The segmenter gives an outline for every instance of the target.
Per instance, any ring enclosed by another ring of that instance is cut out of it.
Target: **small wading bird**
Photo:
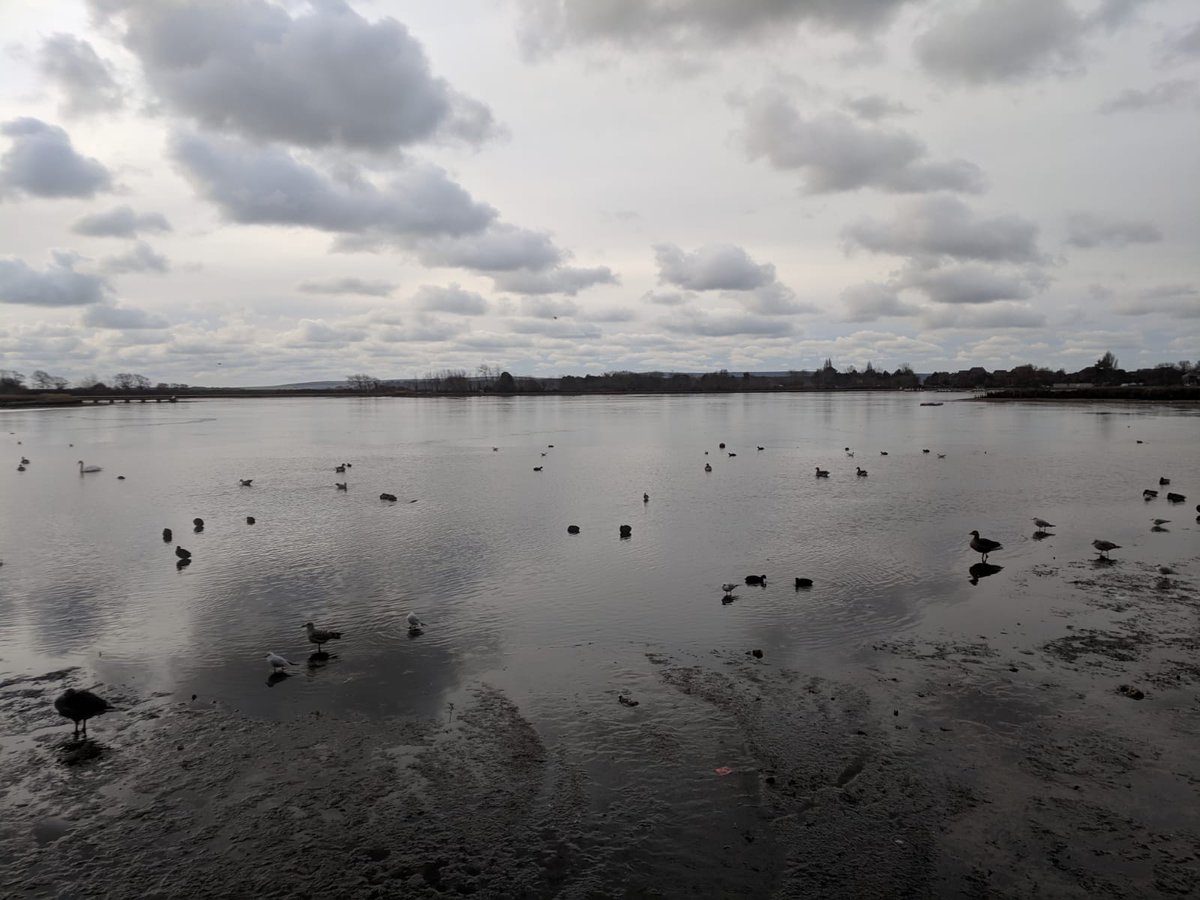
[[[322,645],[327,642],[334,640],[341,639],[342,635],[341,632],[328,629],[317,629],[311,621],[305,624],[308,640],[317,645],[317,652],[321,652]]]
[[[989,553],[1002,548],[1002,545],[998,542],[985,538],[981,538],[977,529],[969,533],[972,535],[970,546],[972,550],[981,553],[981,561],[986,561]]]
[[[65,718],[71,719],[75,725],[75,736],[79,735],[81,722],[83,737],[87,735],[87,720],[91,718],[105,713],[113,708],[106,700],[89,691],[69,688],[53,701],[55,709]]]
[[[425,627],[425,623],[414,613],[410,612],[406,618],[409,635],[417,635],[422,633]]]
[[[81,474],[88,473],[93,473],[102,471],[101,467],[93,465],[89,466],[85,465],[83,460],[78,460],[79,470]]]
[[[1092,543],[1093,547],[1098,551],[1102,559],[1109,559],[1108,553],[1114,549],[1120,549],[1122,545],[1118,545],[1110,541],[1099,539],[1095,539]]]
[[[273,672],[279,672],[287,666],[291,666],[295,664],[270,650],[265,657],[271,666]]]
[[[1035,517],[1032,520],[1040,531],[1056,527],[1055,525],[1043,519]]]

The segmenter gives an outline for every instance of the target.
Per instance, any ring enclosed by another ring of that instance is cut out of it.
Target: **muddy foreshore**
[[[570,750],[547,738],[502,690],[476,684],[467,707],[437,722],[316,715],[289,722],[257,721],[198,697],[123,695],[118,685],[103,690],[123,710],[92,722],[90,741],[75,741],[50,707],[52,696],[84,676],[72,670],[0,682],[0,809],[0,889],[10,897],[368,897],[466,895],[497,897],[1164,897],[1200,895],[1200,753],[1200,597],[1191,576],[1195,558],[1166,573],[1140,563],[1078,563],[1036,572],[1013,590],[1034,592],[1043,578],[1062,586],[1057,637],[1024,641],[1017,630],[897,641],[865,648],[858,678],[835,681],[733,651],[688,661],[648,652],[646,661],[672,705],[722,722],[754,765],[725,779],[706,770],[702,777],[735,786],[736,808],[713,825],[711,845],[688,848],[688,865],[665,868],[671,855],[647,835],[669,824],[673,796],[599,788]],[[651,697],[632,710],[642,737],[666,760],[688,761],[686,737],[660,731]],[[668,810],[663,818],[646,815],[644,800]]]

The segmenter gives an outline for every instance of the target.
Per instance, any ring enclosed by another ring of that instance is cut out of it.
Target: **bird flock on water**
[[[109,702],[90,691],[68,688],[53,701],[55,710],[74,724],[74,737],[87,737],[87,720],[116,709]],[[969,549],[980,554],[980,562],[971,567],[973,583],[1001,568],[988,563],[989,555],[1004,549],[1002,543],[972,530],[970,534]],[[309,643],[315,645],[316,651],[309,659],[329,658],[324,651],[325,645],[343,639],[342,631],[327,627],[318,627],[311,620],[303,626]],[[286,677],[288,669],[296,667],[296,662],[270,650],[265,657],[274,679]],[[1098,555],[1097,562],[1111,563],[1111,551],[1122,549],[1120,544],[1096,537],[1091,543]],[[409,612],[404,619],[408,634],[413,637],[423,634],[428,626],[415,612]],[[1033,517],[1035,540],[1050,537],[1054,524],[1040,517]],[[192,553],[177,543],[174,549],[178,568],[184,568],[192,562]],[[720,585],[724,604],[734,601],[738,582],[725,582]],[[744,577],[744,585],[766,587],[766,574],[752,574]],[[80,476],[102,472],[102,467],[78,460]],[[1164,532],[1171,519],[1156,517],[1151,520],[1151,531]],[[1169,490],[1165,497],[1170,504],[1186,502],[1186,495]],[[1145,503],[1159,499],[1159,490],[1147,487],[1141,494]],[[806,577],[794,577],[796,590],[811,588],[814,580]],[[832,471],[815,466],[815,477],[829,480]],[[193,531],[198,534],[204,531],[204,519],[194,518]],[[163,528],[162,538],[165,543],[173,543],[173,529]],[[17,470],[23,473],[32,461],[22,454]],[[238,485],[244,488],[253,488],[254,478],[238,478]],[[855,466],[855,479],[867,478],[868,472],[862,466]],[[346,473],[353,465],[347,462],[335,466],[335,473]],[[621,525],[619,531],[622,538],[631,537],[631,525]],[[333,483],[337,491],[348,491],[348,481]],[[730,459],[738,454],[727,449],[725,442],[718,445]],[[382,500],[396,502],[396,495],[386,493],[379,495]],[[1163,475],[1159,480],[1159,488],[1170,485],[1170,479]],[[572,534],[581,533],[578,525],[570,525],[567,531]],[[849,447],[845,447],[847,458],[853,458],[856,453]],[[711,463],[705,462],[704,472],[713,472]],[[650,494],[642,493],[643,503],[650,503]],[[533,467],[535,472],[543,472],[544,464]],[[255,524],[255,517],[247,516],[246,523]],[[756,451],[765,451],[765,446],[755,445]],[[888,456],[890,451],[880,450],[880,456]],[[920,451],[927,456],[932,451],[927,448]],[[946,454],[938,451],[937,458],[944,459]],[[540,457],[547,457],[547,451],[540,451]],[[499,452],[499,447],[492,446],[492,452]]]

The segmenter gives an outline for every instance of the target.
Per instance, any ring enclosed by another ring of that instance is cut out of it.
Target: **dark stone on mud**
[[[1134,685],[1122,684],[1117,689],[1118,693],[1135,700],[1141,700],[1145,698],[1145,693]]]
[[[762,659],[764,654],[762,650],[756,648],[749,652],[754,657],[758,659]]]

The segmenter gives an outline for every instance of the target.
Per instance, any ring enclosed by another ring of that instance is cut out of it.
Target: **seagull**
[[[1002,549],[1002,545],[998,542],[985,538],[981,538],[977,529],[969,533],[973,536],[970,542],[970,548],[976,552],[980,552],[982,561],[986,561],[988,554],[998,549]]]
[[[856,466],[856,475],[859,477],[868,477],[868,470]]]
[[[295,664],[270,650],[266,655],[265,659],[270,663],[273,672],[277,672],[288,666]]]
[[[1099,552],[1102,559],[1109,559],[1107,554],[1114,549],[1120,549],[1122,545],[1118,545],[1110,541],[1099,539],[1095,539],[1092,543],[1093,547]]]
[[[342,636],[341,632],[327,629],[316,629],[311,621],[304,625],[307,632],[308,641],[317,645],[318,652],[321,652],[321,647],[324,643],[341,638]]]
[[[943,459],[947,456],[946,455],[945,453],[937,453],[937,455],[936,455],[938,459]]]
[[[1056,527],[1055,525],[1043,519],[1035,517],[1032,520],[1038,528],[1039,530],[1043,530]]]
[[[406,618],[409,635],[417,635],[422,633],[425,627],[425,623],[414,613],[410,612]]]
[[[75,736],[79,735],[81,721],[83,734],[86,738],[86,723],[89,718],[103,714],[113,708],[106,700],[88,691],[69,688],[54,700],[54,707],[63,717],[71,719],[75,724]]]
[[[80,460],[78,461],[79,469],[81,474],[88,473],[93,473],[102,471],[102,468],[98,466],[85,466],[84,461]]]
[[[816,478],[829,478],[829,470],[822,470],[818,465],[816,468]]]
[[[252,486],[253,479],[239,479],[240,486],[247,487]]]
[[[726,597],[731,597],[733,590],[738,586],[733,583],[724,583],[720,586],[723,591]]]

